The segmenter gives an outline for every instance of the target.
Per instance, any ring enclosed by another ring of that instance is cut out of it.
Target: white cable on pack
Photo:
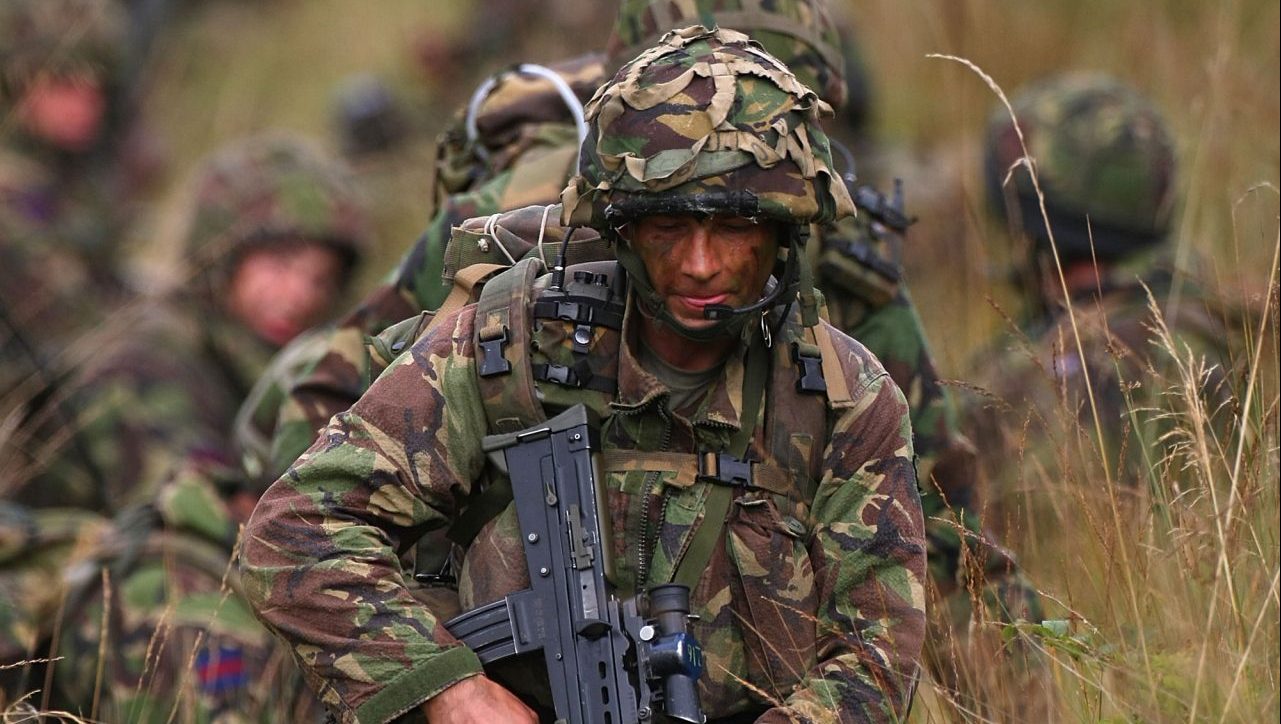
[[[483,160],[487,160],[489,155],[483,144],[478,144],[479,134],[477,118],[481,106],[497,85],[511,72],[543,78],[551,83],[572,115],[575,125],[580,148],[587,135],[587,126],[585,120],[583,106],[576,95],[560,74],[542,65],[525,63],[519,65],[514,69],[498,73],[485,79],[476,89],[469,100],[464,124],[467,141],[473,148],[474,153]]]
[[[545,269],[549,266],[546,259],[543,244],[547,223],[548,215],[553,205],[546,205],[543,212],[537,242],[537,248]]]
[[[482,236],[478,243],[482,251],[488,251],[486,237],[490,238],[512,265],[516,265],[516,260],[499,239],[496,234],[497,226],[500,213],[495,213],[486,218],[482,232]]]

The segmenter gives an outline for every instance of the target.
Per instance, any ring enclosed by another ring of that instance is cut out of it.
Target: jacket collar
[[[654,404],[666,405],[671,392],[659,379],[641,366],[637,353],[642,326],[639,317],[642,313],[630,292],[621,332],[622,343],[619,354],[618,391],[617,400],[610,405],[617,410],[638,410]],[[697,412],[688,420],[693,426],[740,427],[746,344],[741,344],[734,348],[725,362],[723,371],[699,406]]]

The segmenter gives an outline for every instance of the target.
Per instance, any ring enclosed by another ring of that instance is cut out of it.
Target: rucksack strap
[[[456,273],[451,290],[434,315],[442,318],[457,311],[473,301],[477,285],[481,284],[491,277],[509,268],[506,264],[477,263],[460,270]]]
[[[692,593],[709,561],[723,532],[734,494],[734,486],[718,480],[711,488],[706,499],[703,520],[694,534],[684,555],[677,565],[671,582],[686,585]],[[747,453],[756,429],[759,425],[769,373],[769,353],[762,339],[755,336],[746,354],[743,387],[743,408],[739,429],[729,443],[729,453],[739,461],[746,461]]]
[[[488,281],[483,288],[477,304],[474,326],[477,380],[490,431],[497,433],[517,431],[544,421],[546,416],[537,398],[531,367],[526,361],[532,353],[530,342],[532,327],[529,311],[534,278],[543,270],[542,261],[529,256]]]
[[[837,352],[830,335],[831,329],[825,321],[809,328],[814,338],[814,345],[819,351],[821,375],[824,382],[828,405],[834,407],[843,407],[852,403],[852,395]]]

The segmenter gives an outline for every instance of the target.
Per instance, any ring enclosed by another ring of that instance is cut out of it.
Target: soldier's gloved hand
[[[447,688],[424,703],[422,708],[429,724],[492,724],[499,722],[518,724],[538,724],[538,717],[520,699],[500,685],[480,674],[463,680]]]

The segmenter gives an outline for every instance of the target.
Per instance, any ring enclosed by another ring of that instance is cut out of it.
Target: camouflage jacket
[[[995,348],[978,356],[975,376],[984,399],[971,399],[967,412],[978,435],[996,450],[1005,450],[994,459],[1022,459],[1025,473],[1039,465],[1065,472],[1091,462],[1096,473],[1100,461],[1128,483],[1140,482],[1162,456],[1157,450],[1169,423],[1153,412],[1170,407],[1161,397],[1171,388],[1181,386],[1171,352],[1204,360],[1207,366],[1199,388],[1209,410],[1216,410],[1231,392],[1225,387],[1231,368],[1232,313],[1203,292],[1191,279],[1184,280],[1178,300],[1172,297],[1174,277],[1167,271],[1156,269],[1139,278],[1131,271],[1114,270],[1098,288],[1072,297],[1073,316],[1060,307],[1001,340]],[[998,493],[1008,493],[1016,485],[1017,465],[1005,470],[988,470]],[[1174,350],[1160,338],[1160,325],[1164,323]]]
[[[811,428],[792,419],[816,399],[832,433],[821,443],[791,435],[796,454],[812,462],[813,494],[798,501],[757,490],[740,490],[719,545],[691,597],[709,667],[700,683],[705,711],[712,717],[764,712],[763,721],[889,720],[905,716],[924,630],[924,543],[905,401],[879,363],[858,342],[830,329],[851,399],[830,409],[814,396],[802,397],[793,386],[772,384],[764,421],[751,444],[752,455],[769,463],[775,449],[768,437]],[[374,383],[352,409],[335,417],[315,445],[265,494],[247,530],[243,566],[246,589],[261,618],[292,644],[322,699],[344,721],[388,721],[482,667],[472,652],[451,638],[433,606],[422,606],[403,585],[398,555],[425,530],[447,526],[459,513],[459,502],[486,476],[494,474],[478,446],[488,429],[487,403],[480,393],[473,341],[477,319],[474,305],[438,322]],[[603,426],[604,451],[723,449],[739,425],[744,361],[740,350],[689,420],[666,408],[669,391],[638,365],[630,344],[621,345],[617,359],[617,395],[555,388],[562,396],[576,393],[607,417]],[[679,481],[671,474],[619,469],[606,475],[620,588],[630,590],[670,579],[685,544],[699,524],[709,484]],[[486,525],[467,548],[460,573],[459,594],[464,609],[483,604],[527,586],[522,545],[512,505]]]
[[[115,290],[115,284],[105,272],[110,266],[89,261],[106,244],[100,238],[109,224],[100,210],[67,197],[62,181],[46,164],[10,148],[0,147],[0,397],[17,390],[30,392],[29,397],[56,379],[58,370],[66,367],[66,346],[78,332],[89,328],[101,318],[101,307]]]
[[[9,440],[5,455],[4,486],[13,499],[32,506],[80,507],[111,515],[130,504],[150,500],[167,478],[180,468],[200,467],[213,479],[234,486],[240,479],[228,436],[238,403],[248,392],[249,384],[266,364],[270,350],[235,327],[231,321],[193,300],[171,299],[134,306],[111,316],[103,329],[94,332],[103,341],[74,377]]]

